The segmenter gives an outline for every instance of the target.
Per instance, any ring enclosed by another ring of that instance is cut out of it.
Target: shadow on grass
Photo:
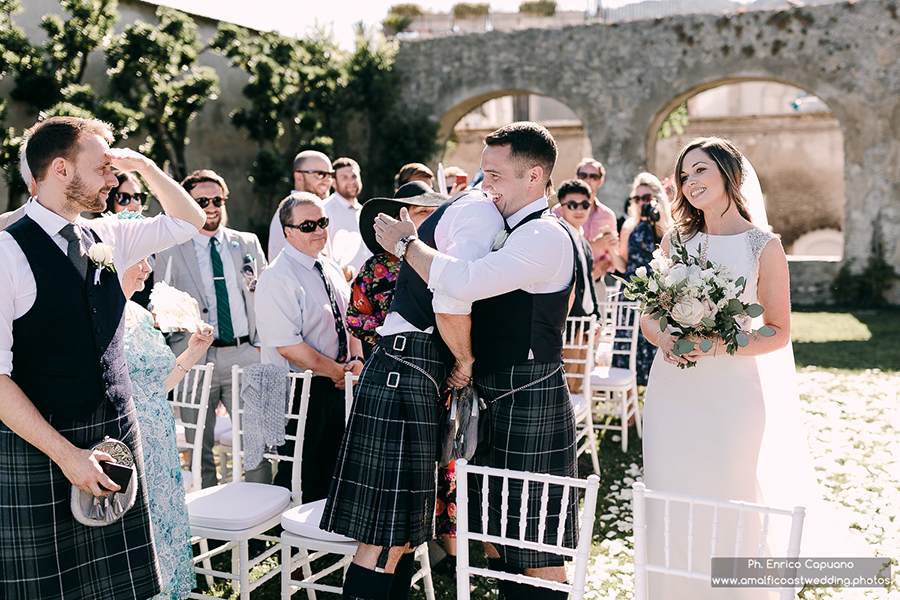
[[[817,313],[813,315],[799,315],[795,322],[803,323],[802,328],[795,326],[794,336],[796,340],[793,345],[797,366],[813,366],[825,368],[860,370],[876,368],[886,371],[900,371],[900,310],[891,308],[853,311],[848,310],[840,311],[830,307],[822,309],[803,309],[794,311],[801,313]],[[828,339],[841,336],[837,333],[830,334],[825,325],[828,318],[836,315],[841,315],[849,319],[854,319],[867,329],[871,337],[865,340],[859,339]],[[817,314],[824,315],[821,319],[823,325],[817,326]],[[811,337],[818,341],[803,341]],[[805,316],[814,318],[801,319]]]

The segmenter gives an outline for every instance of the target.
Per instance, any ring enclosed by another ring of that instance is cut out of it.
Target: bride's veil
[[[757,477],[765,504],[782,508],[804,506],[806,510],[801,547],[801,556],[872,556],[871,551],[858,534],[851,538],[848,531],[851,520],[850,512],[823,500],[822,489],[817,482],[813,463],[807,441],[800,407],[792,345],[790,341],[783,349],[756,357],[765,404],[766,424],[757,467]],[[745,156],[743,160],[744,172],[741,192],[747,202],[753,224],[765,231],[769,230],[765,204],[757,174]],[[774,549],[779,552],[787,547],[788,530],[779,528],[773,530]],[[762,318],[756,318],[753,324],[754,330],[762,325]]]

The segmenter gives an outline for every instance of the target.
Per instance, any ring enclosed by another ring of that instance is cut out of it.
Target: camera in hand
[[[645,203],[641,208],[641,219],[647,219],[654,224],[660,220],[660,214],[655,202],[650,203]]]

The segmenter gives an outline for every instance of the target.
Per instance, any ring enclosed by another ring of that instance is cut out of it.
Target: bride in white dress
[[[642,330],[648,340],[659,348],[649,378],[645,404],[643,439],[644,479],[648,489],[760,503],[770,500],[762,491],[757,475],[760,450],[767,427],[767,407],[764,399],[768,373],[764,357],[787,347],[790,341],[790,301],[788,264],[778,237],[755,226],[741,191],[743,179],[743,156],[731,142],[717,138],[700,138],[683,147],[676,164],[677,195],[672,205],[676,226],[690,253],[732,268],[735,279],[743,275],[748,283],[740,299],[747,303],[758,302],[765,311],[753,324],[754,329],[764,324],[776,331],[772,337],[755,336],[732,357],[717,343],[706,353],[697,344],[691,353],[680,357],[673,354],[674,337],[668,332],[659,332],[659,322],[644,316]],[[648,583],[651,599],[768,598],[772,592],[758,589],[712,589],[709,582],[653,575]],[[719,538],[718,556],[756,556],[759,543],[759,523],[745,522],[741,550],[734,553],[734,539]],[[652,547],[662,547],[662,507],[651,502],[648,506],[648,532]],[[674,531],[671,540],[672,567],[686,568],[687,551],[684,531]],[[700,556],[709,556],[709,530],[695,532],[693,568],[709,569],[709,563],[700,564]],[[668,256],[674,236],[670,232],[661,243],[662,252]],[[696,367],[681,369],[677,364],[696,360]],[[661,556],[650,555],[652,562],[661,562]],[[781,363],[793,360],[789,352]],[[790,434],[800,439],[800,431]]]

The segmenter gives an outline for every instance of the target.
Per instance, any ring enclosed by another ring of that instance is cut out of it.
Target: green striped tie
[[[226,284],[222,260],[217,248],[218,240],[212,236],[210,246],[210,252],[216,295],[217,309],[218,339],[227,344],[232,342],[233,338],[233,327],[230,312],[230,306]]]

